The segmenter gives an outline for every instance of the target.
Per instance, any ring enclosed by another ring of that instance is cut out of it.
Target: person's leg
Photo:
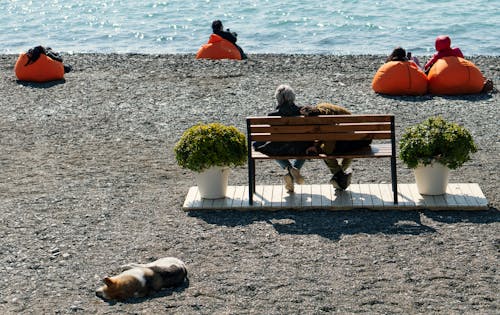
[[[294,160],[292,164],[295,168],[300,170],[303,166],[306,161],[307,160]]]
[[[413,56],[411,59],[420,69],[422,69],[421,65],[418,59],[418,58]]]
[[[288,167],[288,170],[292,177],[293,177],[294,181],[301,185],[302,184],[304,183],[304,179],[302,175],[300,174],[300,170],[304,164],[305,162],[305,160],[294,160],[292,164],[292,166]]]
[[[243,60],[248,59],[247,55],[245,54],[240,46],[236,44],[233,44],[236,46],[240,53],[241,57]]]
[[[337,182],[341,188],[342,189],[346,189],[351,183],[352,175],[352,171],[348,171],[349,168],[352,163],[353,159],[346,158],[341,160],[343,161],[341,163],[342,173],[339,173],[337,177]]]
[[[344,172],[346,172],[348,168],[349,168],[352,163],[353,159],[345,158],[343,158],[341,163],[341,167]]]
[[[275,160],[280,166],[283,169],[287,170],[288,168],[292,166],[292,165],[289,160]]]
[[[330,171],[333,175],[340,171],[342,171],[342,169],[337,160],[338,159],[334,159],[330,160],[326,159],[325,161],[324,159],[325,164],[326,164]]]
[[[293,193],[294,191],[294,183],[293,178],[290,173],[288,173],[283,177],[285,185],[284,186],[288,193]]]
[[[340,166],[337,159],[331,160],[324,160],[333,175],[330,181],[330,183],[337,189],[345,190],[349,186],[351,182],[352,173],[347,173],[345,172],[349,167],[353,159],[343,159]]]
[[[290,170],[294,168],[293,167],[289,160],[275,160],[280,166],[282,169],[287,170],[287,174],[283,176],[284,184],[285,188],[289,193],[294,192],[294,180],[292,176]]]

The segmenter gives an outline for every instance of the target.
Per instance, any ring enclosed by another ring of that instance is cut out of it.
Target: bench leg
[[[393,157],[391,157],[391,178],[392,184],[393,196],[394,204],[398,204],[398,200],[397,181],[397,174],[396,163],[396,159],[393,155]]]
[[[393,195],[394,204],[398,204],[397,180],[396,156],[396,142],[395,133],[396,135],[395,128],[395,117],[391,115],[391,152],[392,150],[391,159],[391,179],[392,183]]]
[[[249,187],[248,185],[249,199],[249,205],[253,205],[253,195],[255,191],[255,160],[250,158],[248,161],[248,179]]]

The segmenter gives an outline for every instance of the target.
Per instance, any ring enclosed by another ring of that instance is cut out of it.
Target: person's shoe
[[[289,173],[293,178],[293,179],[296,183],[300,185],[304,184],[304,179],[300,173],[300,170],[294,167],[289,166],[288,169],[287,167]]]
[[[333,175],[330,181],[334,188],[342,190],[345,190],[350,185],[352,177],[352,173],[344,173],[343,171],[339,171]]]
[[[294,192],[294,182],[292,176],[290,174],[286,174],[284,177],[285,187],[287,191],[287,192],[291,193]]]
[[[493,81],[489,79],[487,79],[484,83],[483,90],[482,88],[482,93],[487,93],[493,91],[494,87]]]
[[[333,175],[330,180],[330,184],[332,184],[332,186],[336,189],[341,189],[338,183],[337,182],[337,176],[335,175]]]

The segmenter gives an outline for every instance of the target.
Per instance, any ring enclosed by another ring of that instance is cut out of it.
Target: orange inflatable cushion
[[[453,56],[451,57],[445,57],[435,62],[428,73],[429,89],[430,93],[440,95],[474,94],[482,91],[485,79],[480,70],[471,62],[462,58]]]
[[[425,74],[414,62],[404,61],[391,61],[386,63],[379,68],[372,81],[372,87],[375,92],[383,94],[396,95],[424,95],[427,91],[427,78]]]
[[[17,78],[22,81],[41,82],[45,82],[49,81],[60,80],[64,78],[64,67],[63,63],[52,59],[42,53],[39,58],[33,63],[25,66],[28,61],[28,57],[25,52],[19,56],[19,57],[15,65],[14,70]]]
[[[196,59],[233,59],[242,60],[241,55],[239,51],[234,44],[229,41],[224,39],[218,35],[214,34],[211,34],[208,43],[201,46],[196,55]]]

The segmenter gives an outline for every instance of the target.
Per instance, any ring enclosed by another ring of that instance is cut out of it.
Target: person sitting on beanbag
[[[60,54],[52,50],[50,47],[37,46],[30,49],[25,53],[22,53],[15,64],[14,71],[18,80],[32,82],[46,82],[50,81],[61,80],[64,78],[64,74],[71,71],[72,67],[69,65],[64,65],[63,60]]]
[[[491,92],[494,88],[493,81],[484,77],[479,68],[470,61],[466,60],[462,52],[458,47],[452,48],[450,36],[441,35],[436,38],[435,47],[437,51],[424,67],[429,83],[429,92],[433,94],[455,95],[460,94],[470,94]]]
[[[247,57],[240,46],[236,44],[237,38],[237,33],[232,32],[228,29],[224,31],[222,22],[219,20],[212,21],[212,28],[213,32],[210,37],[207,43],[201,46],[196,55],[196,59],[234,59],[238,60],[247,59]]]
[[[420,68],[418,64],[418,61],[415,57],[411,58],[402,47],[396,47],[386,60],[386,63],[381,66],[376,73],[372,81],[372,89],[377,93],[391,95],[424,95],[427,91],[427,78],[425,74]]]
[[[462,51],[457,47],[451,49],[451,40],[449,36],[441,35],[436,38],[435,43],[435,48],[437,52],[433,55],[431,59],[425,64],[424,69],[427,74],[430,69],[435,62],[443,57],[452,56],[464,58]]]

